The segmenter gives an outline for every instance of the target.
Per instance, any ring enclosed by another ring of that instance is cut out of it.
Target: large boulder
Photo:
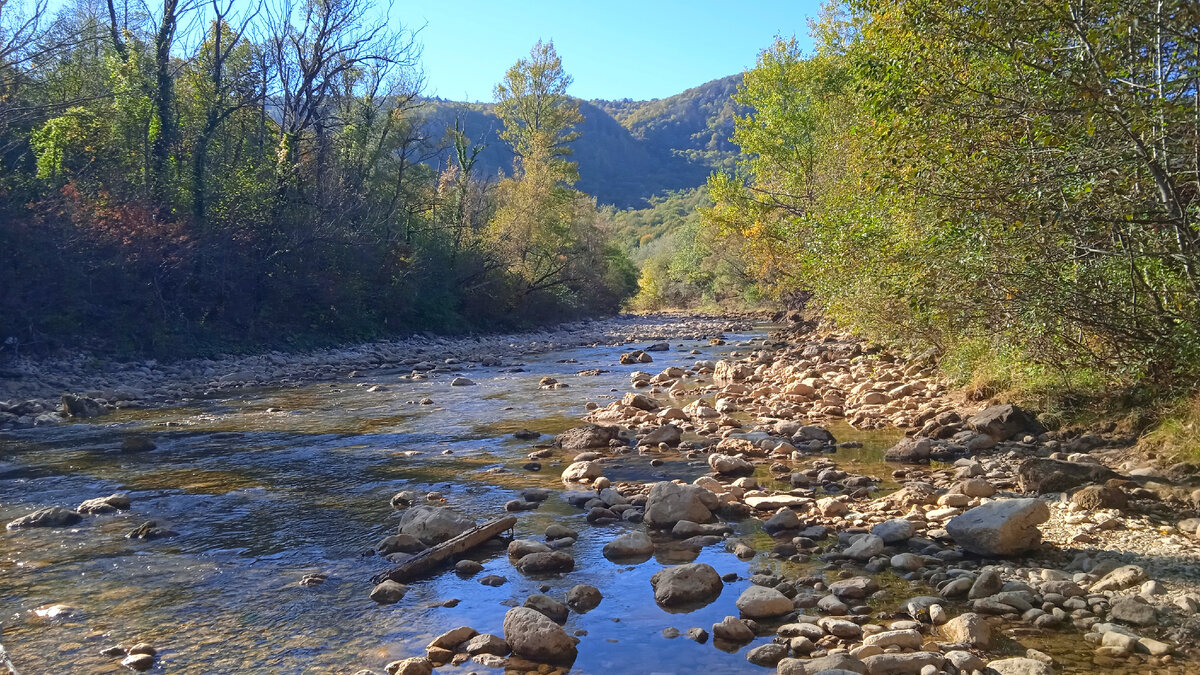
[[[562,627],[538,611],[527,607],[517,607],[507,611],[503,624],[504,638],[514,654],[539,663],[570,665],[577,657],[576,640],[567,634]]]
[[[754,369],[747,365],[724,360],[720,360],[716,364],[713,376],[714,384],[719,387],[724,387],[744,380],[750,377],[754,373]]]
[[[793,611],[794,607],[792,601],[777,589],[756,585],[752,585],[741,594],[735,603],[742,617],[753,619],[773,618],[787,614]]]
[[[648,535],[639,531],[632,531],[619,536],[605,545],[603,549],[603,555],[611,560],[628,561],[635,559],[639,561],[645,561],[653,554],[655,547],[653,542]]]
[[[1015,657],[987,662],[987,672],[999,675],[1054,675],[1054,669],[1049,665],[1035,659],[1023,657]]]
[[[604,448],[608,447],[610,441],[618,438],[619,429],[613,426],[599,425],[587,425],[582,427],[572,428],[557,435],[554,444],[563,449],[575,449],[580,450],[585,449]]]
[[[79,418],[89,418],[103,415],[105,412],[103,405],[94,399],[83,396],[78,396],[71,394],[63,394],[61,398],[63,410],[67,416]]]
[[[997,441],[1006,441],[1023,432],[1035,435],[1045,433],[1045,429],[1031,416],[1017,406],[1009,404],[1002,404],[990,407],[968,419],[967,423],[968,427],[977,433],[985,434]]]
[[[603,472],[602,468],[599,463],[591,461],[578,461],[571,464],[564,470],[561,476],[562,481],[567,482],[589,482],[601,476]]]
[[[978,506],[950,519],[946,525],[946,530],[955,541],[966,550],[980,555],[1005,556],[1026,552],[1037,547],[1041,541],[1041,534],[1037,526],[1049,519],[1050,513],[1046,504],[1038,498],[1001,500]]]
[[[719,501],[715,494],[708,490],[698,486],[665,481],[654,484],[647,498],[644,518],[646,523],[659,527],[672,527],[681,520],[685,520],[697,523],[707,523],[713,519],[712,511],[719,507]]]
[[[657,603],[666,608],[692,608],[698,605],[705,605],[716,599],[723,590],[723,582],[714,568],[704,563],[691,563],[662,569],[651,577],[651,582]]]
[[[11,530],[16,529],[42,527],[65,527],[79,523],[83,519],[80,513],[61,507],[53,506],[38,510],[9,522],[6,527]]]
[[[885,451],[885,460],[908,463],[916,463],[927,462],[932,454],[933,446],[931,439],[923,437],[921,438],[904,438],[893,446]]]
[[[400,522],[399,533],[414,536],[426,545],[434,545],[446,541],[475,527],[475,521],[467,516],[451,508],[426,505],[412,507],[405,512]]]
[[[753,473],[754,467],[752,463],[743,458],[719,453],[715,453],[708,456],[708,464],[713,470],[722,475],[748,475]]]
[[[1024,461],[1018,468],[1019,486],[1022,492],[1037,494],[1065,492],[1086,484],[1103,483],[1111,479],[1119,478],[1118,474],[1103,465],[1085,462],[1074,462],[1042,458],[1031,458]]]

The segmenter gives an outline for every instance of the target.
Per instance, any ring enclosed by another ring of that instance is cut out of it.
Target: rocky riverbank
[[[293,641],[333,672],[431,673],[491,669],[544,675],[569,671],[671,672],[672,654],[687,654],[688,669],[840,675],[917,675],[1196,672],[1200,575],[1195,466],[1147,466],[1129,451],[1132,439],[1097,429],[1047,429],[1053,421],[999,401],[965,403],[934,368],[803,322],[751,341],[730,333],[748,324],[740,318],[627,318],[533,335],[393,344],[306,355],[241,359],[166,366],[179,382],[147,389],[136,405],[150,407],[210,394],[215,400],[174,410],[112,415],[112,423],[13,432],[8,533],[25,570],[13,597],[36,597],[15,632],[50,656],[56,648],[87,672],[195,667],[242,633],[241,617],[291,605],[305,611],[275,618],[272,648],[254,663],[274,663]],[[99,595],[116,600],[135,587],[169,605],[179,585],[201,584],[192,570],[218,556],[222,581],[204,591],[238,596],[218,606],[236,619],[236,631],[193,644],[192,631],[156,630],[150,618],[186,616],[190,601],[150,616],[145,607],[112,616],[64,583],[103,565],[87,586],[104,588],[103,576],[173,564],[180,545],[203,555],[178,562],[186,576],[164,583],[123,575],[125,586]],[[122,404],[81,386],[67,403],[105,416]],[[237,554],[250,534],[271,543],[250,566]],[[143,370],[115,368],[94,386],[126,386]],[[296,532],[311,543],[329,533],[334,548],[307,548],[289,563]],[[263,564],[274,565],[256,599],[246,580]],[[879,457],[856,454],[855,429],[878,429],[862,437]],[[336,607],[344,627],[322,624],[317,607]],[[606,347],[549,355],[552,347],[597,343]],[[21,444],[54,436],[62,445],[34,450]],[[23,662],[37,662],[34,651],[16,641]],[[347,513],[371,514],[349,527]],[[307,556],[336,549],[316,563]]]
[[[156,360],[120,361],[81,351],[44,358],[18,358],[0,367],[0,430],[55,424],[67,418],[93,418],[113,409],[161,406],[253,388],[300,385],[380,369],[410,369],[418,375],[469,374],[472,367],[510,365],[517,368],[519,358],[582,345],[671,340],[718,334],[727,330],[747,330],[755,320],[752,316],[657,315],[617,317],[568,323],[543,331],[471,337],[447,337],[424,334],[345,347],[294,353],[274,351],[259,354],[162,362]]]
[[[727,601],[730,614],[712,626],[663,627],[663,638],[687,638],[734,653],[764,636],[770,640],[746,651],[747,671],[773,668],[781,675],[1045,675],[1058,672],[1189,673],[1200,670],[1194,643],[1200,632],[1200,554],[1195,467],[1150,468],[1128,459],[1129,438],[1085,430],[1047,430],[1037,417],[1011,405],[964,406],[928,364],[910,363],[845,336],[801,325],[740,346],[729,358],[650,372],[654,346],[630,351],[620,361],[630,367],[630,392],[606,405],[589,404],[588,424],[531,447],[529,472],[559,464],[568,501],[583,511],[590,526],[629,522],[636,528],[604,545],[605,558],[633,566],[659,555],[680,562],[655,574],[645,597],[674,613]],[[603,588],[573,586],[561,600],[542,593],[507,612],[501,637],[459,627],[431,642],[425,655],[388,664],[391,675],[427,674],[444,663],[468,663],[527,673],[565,672],[586,645],[562,626],[602,601]],[[437,495],[403,492],[392,500],[404,513],[398,532],[378,543],[377,553],[400,565],[476,526]],[[830,458],[840,444],[820,423],[843,419],[858,427],[899,426],[909,434],[886,454],[897,466],[886,476],[854,474]],[[588,532],[551,524],[543,539],[513,539],[505,550],[516,574],[549,581],[576,568],[571,549]],[[709,474],[693,481],[615,482],[604,476],[608,463],[632,453],[651,456],[651,465],[680,461],[708,466]],[[709,546],[758,563],[749,587],[735,599],[722,597],[723,586],[739,578],[690,561]],[[529,489],[505,508],[514,513],[535,510],[549,496],[545,489]],[[378,603],[402,602],[406,586],[386,579],[370,593]],[[1022,646],[1049,636],[1070,645],[1060,650]],[[470,578],[479,567],[464,560],[454,572]],[[480,584],[504,584],[504,576],[488,575]],[[764,557],[759,535],[773,542]]]

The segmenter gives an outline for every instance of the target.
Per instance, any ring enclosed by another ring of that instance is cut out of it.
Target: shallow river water
[[[527,486],[560,488],[561,459],[547,460],[539,473],[521,469],[534,442],[514,440],[510,432],[526,427],[549,435],[579,424],[587,400],[603,404],[627,391],[631,366],[616,365],[623,348],[604,346],[560,351],[528,358],[521,373],[474,366],[463,370],[478,386],[450,387],[451,374],[423,380],[400,379],[405,371],[373,371],[360,378],[252,392],[155,410],[126,410],[86,423],[0,435],[0,522],[52,504],[73,508],[82,500],[125,490],[134,502],[131,510],[115,516],[90,516],[73,528],[5,531],[0,556],[0,639],[22,674],[129,672],[99,650],[114,644],[152,643],[160,652],[153,673],[348,673],[420,654],[431,637],[461,624],[501,635],[504,612],[544,586],[559,600],[576,583],[600,587],[605,600],[590,613],[572,614],[565,628],[583,631],[575,673],[769,673],[707,643],[662,637],[663,627],[705,627],[737,611],[732,604],[749,581],[730,582],[717,602],[687,614],[671,614],[654,604],[649,577],[665,565],[698,560],[743,577],[782,564],[766,557],[772,540],[747,528],[742,533],[764,551],[755,561],[741,561],[716,546],[679,558],[666,547],[657,557],[639,565],[616,565],[600,555],[603,544],[634,525],[587,526],[582,512],[554,495],[537,510],[520,514],[515,534],[540,539],[546,526],[557,521],[582,532],[571,550],[577,570],[559,578],[529,579],[516,572],[501,548],[474,552],[486,570],[466,580],[449,571],[411,584],[408,595],[397,605],[378,606],[368,598],[371,576],[389,565],[366,552],[399,521],[388,500],[397,490],[441,491],[451,505],[479,519],[494,517]],[[865,447],[834,457],[845,467],[887,478],[881,451],[899,437],[898,431],[860,432],[842,425],[831,428],[839,440],[862,440]],[[636,452],[605,465],[612,480],[693,478],[707,471],[706,465],[677,459],[657,468]],[[698,358],[716,358],[753,335],[729,335],[725,348],[694,341],[675,342],[642,369],[653,372]],[[156,541],[129,540],[124,534],[149,518],[165,522],[180,536]],[[131,434],[149,436],[158,447],[149,453],[122,453],[122,439]],[[52,603],[72,607],[68,618],[41,619],[32,610]],[[538,380],[547,374],[570,384],[565,390],[538,390]],[[437,669],[440,674],[489,671],[471,662]],[[305,574],[328,573],[323,585],[304,587],[297,583]],[[509,578],[499,587],[482,586],[477,579],[491,573]],[[609,369],[599,376],[575,376],[588,367]],[[908,583],[895,579],[897,597],[907,597]],[[427,395],[433,405],[412,404]]]

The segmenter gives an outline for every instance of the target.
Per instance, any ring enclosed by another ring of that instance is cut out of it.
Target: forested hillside
[[[646,206],[651,197],[702,186],[713,169],[731,167],[738,150],[731,142],[734,114],[743,109],[731,97],[741,79],[741,74],[714,80],[671,97],[649,101],[580,101],[580,111],[584,118],[577,130],[582,134],[574,146],[574,159],[579,163],[579,189],[595,196],[601,204],[610,204],[621,208]],[[477,167],[481,176],[510,171],[513,157],[511,149],[499,139],[501,126],[490,104],[472,104],[432,99],[424,102],[419,114],[428,121],[431,138],[460,121],[465,132],[485,148],[479,155]]]

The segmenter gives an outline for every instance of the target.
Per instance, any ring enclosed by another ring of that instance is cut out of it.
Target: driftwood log
[[[418,553],[402,563],[373,577],[371,582],[376,584],[389,580],[404,583],[434,570],[449,558],[474,548],[502,533],[513,528],[517,522],[516,516],[507,516],[486,522],[444,542]]]

